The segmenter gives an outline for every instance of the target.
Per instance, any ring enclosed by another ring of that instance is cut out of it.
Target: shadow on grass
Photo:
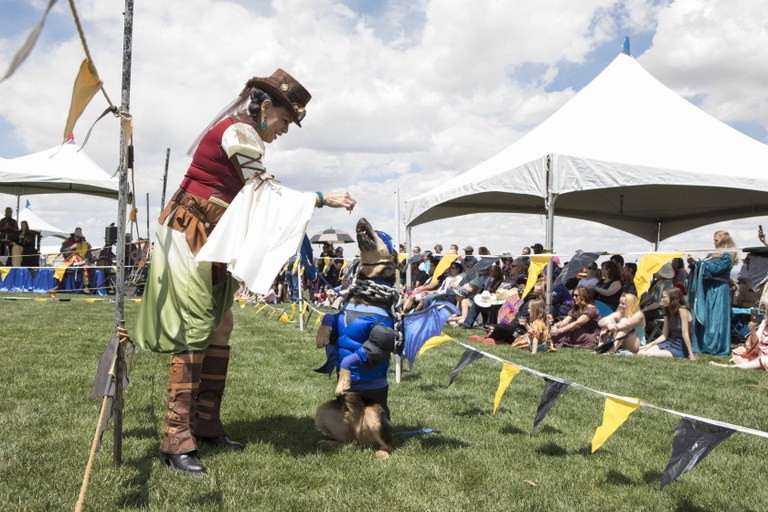
[[[238,421],[228,424],[227,430],[230,437],[244,443],[264,442],[273,446],[275,450],[289,453],[293,456],[302,456],[316,451],[317,444],[323,437],[315,425],[313,418],[307,416],[299,417],[284,415],[257,418],[252,421]]]
[[[699,506],[691,502],[688,498],[684,498],[678,503],[674,510],[676,512],[710,512],[713,510],[711,509]]]
[[[122,507],[130,507],[143,508],[149,506],[149,488],[148,483],[152,470],[153,459],[157,456],[157,447],[153,445],[140,458],[127,461],[126,465],[134,468],[137,476],[121,484],[125,489],[125,493],[118,500]]]
[[[587,446],[569,451],[554,442],[549,442],[535,449],[535,451],[540,454],[555,457],[561,457],[576,455],[587,457],[591,455],[591,449]]]
[[[634,482],[628,477],[622,473],[618,471],[614,470],[609,470],[606,476],[605,483],[609,484],[618,485],[632,485]]]
[[[543,434],[561,434],[562,430],[558,429],[558,428],[547,425],[545,425],[537,430]]]
[[[644,473],[643,478],[644,482],[648,484],[654,484],[659,485],[662,477],[662,473],[656,470],[649,470]]]
[[[474,407],[469,409],[456,413],[457,416],[468,417],[475,417],[481,415],[487,415],[488,412],[487,409],[483,409],[476,407]]]
[[[499,430],[501,434],[510,435],[514,435],[527,434],[528,432],[523,430],[520,428],[515,426],[509,425],[503,427]]]

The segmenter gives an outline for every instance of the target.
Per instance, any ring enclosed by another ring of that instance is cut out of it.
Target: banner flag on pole
[[[507,363],[503,363],[503,366],[500,375],[499,385],[496,392],[494,400],[493,414],[495,414],[501,399],[505,391],[515,376],[520,372],[520,368],[511,365]]]
[[[242,309],[244,308],[247,303],[247,298],[239,298],[238,297],[237,302],[241,308]]]
[[[630,414],[640,407],[639,402],[631,402],[608,396],[607,395],[604,408],[603,422],[596,430],[592,442],[592,454],[601,447],[607,440],[628,418]]]
[[[732,435],[735,430],[722,426],[716,425],[683,416],[677,428],[673,439],[671,456],[662,476],[661,483],[662,488],[692,469],[723,441]]]
[[[482,353],[476,350],[470,349],[472,348],[467,348],[460,358],[450,376],[449,386],[451,385],[460,372],[462,370],[469,365],[480,358],[484,357]]]
[[[422,354],[428,350],[445,342],[451,340],[451,337],[445,334],[438,336],[434,336],[428,339],[424,344],[417,354],[420,358]]]
[[[29,55],[34,47],[41,31],[47,16],[56,1],[57,0],[49,0],[48,4],[42,17],[29,34],[23,45],[14,56],[8,69],[0,81],[1,82],[8,78],[13,74]]]
[[[558,397],[570,386],[571,383],[552,380],[544,377],[546,383],[545,388],[542,394],[535,418],[533,428],[535,430],[540,422],[541,422],[549,411]]]
[[[255,310],[255,314],[257,314],[267,307],[267,304],[265,304]]]
[[[94,96],[98,93],[102,86],[102,84],[94,65],[86,58],[82,63],[74,84],[71,103],[67,120],[64,132],[64,141],[71,134],[77,121]]]
[[[655,253],[643,255],[638,265],[638,268],[634,279],[634,283],[637,291],[637,297],[640,298],[643,294],[649,290],[653,274],[657,272],[668,262],[675,258],[684,256],[682,253]],[[639,300],[637,304],[639,307]]]
[[[433,275],[433,279],[436,279],[444,273],[448,268],[452,262],[458,258],[458,254],[445,254],[440,260],[437,265]]]
[[[553,254],[542,254],[540,255],[535,255],[530,257],[530,262],[525,289],[519,298],[524,299],[528,293],[532,290],[537,280],[538,276],[547,265]]]

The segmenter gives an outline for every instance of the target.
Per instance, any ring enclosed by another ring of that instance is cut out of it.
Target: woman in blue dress
[[[731,320],[731,305],[730,276],[732,268],[738,261],[737,252],[721,252],[709,253],[703,260],[688,254],[688,262],[690,270],[689,293],[689,301],[694,322],[692,333],[693,351],[717,355],[726,355],[730,354]],[[721,230],[714,233],[714,244],[717,249],[735,248],[736,246],[729,233]]]

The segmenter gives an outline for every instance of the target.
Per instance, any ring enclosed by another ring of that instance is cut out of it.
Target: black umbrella
[[[334,228],[324,229],[322,232],[313,235],[310,239],[311,243],[315,243],[319,244],[326,243],[336,244],[343,243],[354,243],[355,241],[348,233],[342,230]]]

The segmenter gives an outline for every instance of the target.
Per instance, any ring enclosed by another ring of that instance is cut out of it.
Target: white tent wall
[[[553,193],[555,215],[593,220],[639,236],[651,242],[656,242],[657,228],[661,224],[659,239],[719,221],[758,215],[768,211],[768,181],[763,178],[768,170],[768,147],[708,115],[661,84],[628,55],[620,54],[602,73],[549,118],[502,152],[431,191],[406,201],[406,225],[413,226],[443,218],[481,212],[509,212],[547,214],[546,197]],[[548,165],[553,172],[550,188],[546,185]]]

